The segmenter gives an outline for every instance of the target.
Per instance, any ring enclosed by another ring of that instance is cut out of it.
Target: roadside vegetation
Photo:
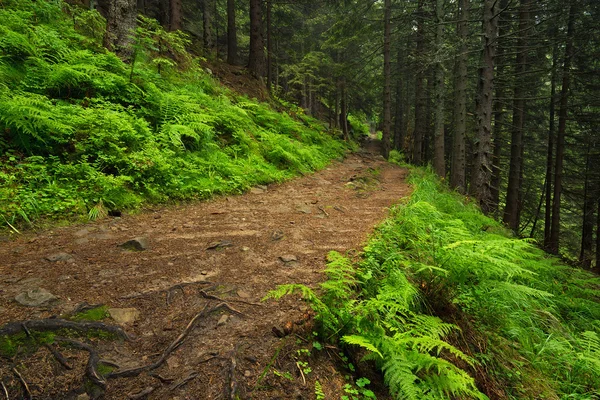
[[[296,292],[309,302],[316,313],[321,339],[342,344],[347,350],[362,355],[381,370],[393,396],[398,399],[492,398],[497,399],[597,399],[600,393],[600,277],[566,265],[538,249],[532,241],[517,239],[499,223],[483,215],[471,200],[452,192],[429,171],[414,169],[409,180],[415,189],[410,199],[394,208],[389,218],[379,226],[357,262],[338,253],[331,253],[327,270],[328,279],[317,291],[302,285],[283,285],[268,296],[276,298]]]
[[[135,35],[135,57],[129,65],[101,46],[106,22],[96,11],[49,1],[28,2],[7,0],[0,7],[0,132],[0,225],[15,231],[45,219],[65,219],[82,216],[94,219],[113,212],[136,208],[145,203],[207,198],[216,194],[240,193],[255,185],[282,181],[323,167],[346,152],[347,146],[327,132],[322,122],[304,115],[301,109],[286,103],[281,113],[269,105],[232,92],[219,84],[186,50],[189,40],[181,32],[167,32],[154,20],[141,17]]]

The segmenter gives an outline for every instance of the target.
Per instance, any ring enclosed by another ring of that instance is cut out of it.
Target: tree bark
[[[483,7],[483,21],[482,25],[483,35],[482,40],[483,44],[482,65],[479,70],[479,76],[476,111],[477,116],[478,140],[476,151],[472,185],[473,192],[482,210],[486,214],[490,212],[492,203],[490,182],[492,173],[491,144],[491,125],[494,79],[494,63],[498,25],[497,4],[496,0],[485,0]]]
[[[552,210],[552,173],[554,149],[555,123],[556,86],[556,82],[558,55],[558,46],[556,41],[553,48],[552,76],[551,77],[551,92],[549,112],[548,146],[547,151],[546,175],[545,202],[544,238],[544,248],[548,250],[550,242]]]
[[[426,128],[425,105],[426,98],[424,92],[425,84],[425,72],[423,63],[425,42],[424,33],[424,0],[418,0],[417,9],[417,21],[416,44],[417,69],[415,79],[415,122],[413,142],[412,161],[414,164],[419,165],[423,163],[423,142]]]
[[[391,146],[391,0],[385,0],[384,19],[384,75],[383,118],[382,153],[385,158],[388,158]]]
[[[181,30],[182,28],[182,5],[181,0],[170,0],[169,4],[170,12],[169,29],[170,31]]]
[[[206,50],[210,50],[214,47],[212,28],[212,13],[211,0],[202,0],[203,24],[203,37],[204,47]]]
[[[466,194],[466,157],[465,150],[466,122],[467,110],[466,106],[467,98],[467,88],[468,78],[467,73],[468,49],[467,45],[468,35],[468,26],[467,26],[469,7],[470,7],[469,0],[460,0],[458,4],[459,8],[459,20],[457,24],[457,32],[460,43],[456,60],[455,94],[454,109],[455,132],[453,138],[451,174],[450,181],[452,187],[462,194]]]
[[[400,152],[404,150],[404,138],[405,134],[404,125],[404,105],[403,96],[404,94],[402,78],[403,59],[402,54],[403,50],[402,46],[398,45],[397,62],[396,98],[395,110],[394,131],[393,148]]]
[[[272,0],[267,0],[267,13],[266,17],[267,33],[267,88],[270,93],[272,89],[272,37]]]
[[[584,192],[583,196],[584,202],[583,208],[582,231],[581,247],[579,260],[582,266],[587,269],[590,269],[592,264],[593,240],[594,216],[596,205],[596,198],[593,188],[592,178],[590,177],[591,161],[590,148],[588,145],[587,149],[586,160],[586,164],[584,176]]]
[[[445,162],[445,148],[444,115],[445,73],[443,64],[440,55],[436,56],[435,75],[435,117],[433,167],[438,176],[444,178],[446,173]],[[443,23],[444,7],[444,0],[436,0],[436,29],[435,44],[437,53],[442,53],[444,29]]]
[[[341,111],[340,116],[340,123],[343,135],[344,140],[349,141],[349,132],[347,120],[347,108],[346,89],[346,85],[345,78],[342,78],[340,86],[340,92],[341,102],[340,107]]]
[[[250,71],[255,78],[261,78],[264,74],[264,66],[265,62],[264,57],[264,48],[262,26],[262,17],[261,0],[250,0],[250,38],[249,61],[248,67]]]
[[[522,157],[523,147],[523,136],[525,112],[526,81],[527,63],[528,40],[527,35],[529,24],[530,15],[529,8],[530,5],[529,0],[521,0],[519,15],[519,31],[521,33],[517,42],[517,51],[515,63],[515,68],[516,76],[514,89],[513,116],[511,138],[511,151],[507,192],[503,221],[513,231],[518,232],[520,221],[521,180],[523,163]]]
[[[133,54],[133,41],[132,34],[136,27],[137,9],[137,0],[108,0],[106,10],[106,15],[107,23],[106,32],[103,41],[103,45],[109,50],[114,52],[120,57],[126,61],[130,61]]]
[[[573,42],[574,31],[575,7],[573,1],[570,6],[566,43],[565,56],[563,67],[563,74],[560,103],[555,165],[551,229],[550,238],[548,246],[548,251],[554,254],[558,254],[559,250],[560,222],[560,212],[562,189],[563,166],[565,146],[566,123],[568,112],[568,97],[571,78],[570,73],[571,63],[574,51]]]
[[[236,15],[235,0],[227,0],[227,63],[231,65],[235,65],[237,61],[237,36]]]

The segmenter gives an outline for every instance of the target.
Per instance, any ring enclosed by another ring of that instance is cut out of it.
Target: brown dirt
[[[266,191],[255,189],[248,194],[156,210],[23,236],[17,240],[0,244],[0,327],[8,322],[44,318],[69,313],[83,302],[140,310],[140,319],[122,327],[134,337],[134,341],[109,341],[80,337],[98,349],[100,357],[127,368],[153,363],[202,308],[217,306],[221,301],[204,297],[202,292],[220,298],[244,315],[221,311],[202,318],[186,339],[154,373],[165,379],[143,373],[137,377],[108,380],[105,399],[124,399],[151,387],[150,399],[230,399],[226,388],[234,383],[238,399],[314,399],[314,381],[319,380],[328,398],[340,398],[347,373],[338,350],[332,347],[319,351],[311,348],[311,319],[307,306],[297,296],[255,305],[271,290],[284,283],[302,283],[315,288],[322,280],[326,254],[332,250],[347,252],[361,247],[376,224],[386,217],[388,208],[411,192],[404,180],[407,171],[387,163],[376,154],[377,148],[372,142],[368,148],[320,172],[282,184],[270,185]],[[77,398],[84,388],[86,352],[60,346],[61,352],[75,367],[70,372],[61,366],[46,348],[10,360],[0,359],[0,377],[12,397],[22,396],[22,386],[12,368],[16,368],[28,384],[34,398]],[[43,308],[24,307],[14,301],[16,295],[33,287],[45,288],[61,299],[56,304]],[[140,235],[149,239],[150,249],[139,252],[125,251],[117,245]],[[69,261],[48,262],[45,257],[60,252],[69,253],[73,258]],[[274,334],[273,326],[284,332],[286,325],[295,330],[281,339]],[[231,247],[207,249],[213,243],[223,240],[232,241]],[[303,375],[297,361],[307,362],[313,371]],[[293,254],[299,261],[286,264],[279,257]],[[191,380],[176,389],[176,383],[191,375]],[[302,348],[310,349],[311,355],[297,351]],[[227,315],[227,322],[217,324]],[[104,323],[115,324],[110,318]]]

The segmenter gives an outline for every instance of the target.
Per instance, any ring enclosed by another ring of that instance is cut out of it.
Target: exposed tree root
[[[237,388],[237,381],[235,378],[235,370],[237,366],[236,354],[238,349],[237,345],[232,351],[230,357],[230,363],[226,382],[225,393],[225,399],[231,400],[235,400],[236,396]]]
[[[211,299],[216,300],[222,302],[227,302],[223,299],[213,295],[208,294],[205,290],[200,290],[199,292],[202,296],[203,297],[207,299]],[[237,299],[228,299],[227,301],[236,302],[249,305],[258,306],[264,306],[263,304],[255,303]]]
[[[196,372],[191,372],[184,378],[180,381],[175,383],[169,387],[169,391],[173,391],[182,387],[200,375]]]
[[[193,319],[188,324],[184,330],[164,351],[159,359],[155,362],[148,365],[125,370],[112,372],[105,377],[108,379],[120,378],[127,377],[134,377],[140,375],[142,372],[151,371],[160,367],[166,360],[171,353],[180,346],[195,327],[198,320],[211,313],[218,310],[225,309],[242,316],[242,313],[232,308],[226,303],[221,303],[209,309],[207,304],[202,311],[195,315]]]
[[[57,331],[62,329],[66,329],[86,333],[95,330],[101,330],[113,334],[122,339],[130,340],[129,335],[118,326],[109,325],[99,322],[78,322],[61,319],[43,319],[39,320],[32,320],[17,322],[12,322],[5,325],[0,328],[0,335],[14,335],[24,331],[27,335],[31,335],[31,331]]]
[[[188,286],[197,285],[209,285],[214,284],[210,281],[200,280],[202,281],[185,282],[179,283],[172,286],[168,288],[164,289],[155,290],[137,294],[120,297],[121,300],[134,299],[165,293],[166,295],[166,302],[168,306],[170,303],[170,299],[174,290],[178,289],[184,292],[184,288]]]
[[[24,378],[22,376],[18,371],[16,368],[12,368],[12,372],[16,375],[20,382],[26,395],[26,397],[24,398],[31,399],[32,399],[32,395],[28,385]]]
[[[3,394],[5,395],[6,400],[10,400],[8,391],[4,383],[5,382],[0,381],[0,384],[3,390]]]
[[[132,400],[138,400],[144,398],[149,395],[157,389],[151,386],[150,386],[138,393],[128,395],[129,399]]]
[[[44,347],[49,350],[54,357],[64,368],[68,370],[72,370],[73,368],[68,362],[66,358],[53,346],[50,344],[45,344]]]
[[[56,338],[57,341],[67,344],[75,348],[86,351],[90,354],[88,360],[86,367],[86,375],[93,383],[102,388],[106,387],[106,380],[98,373],[97,368],[100,361],[98,354],[94,348],[88,344],[71,339],[65,338]]]

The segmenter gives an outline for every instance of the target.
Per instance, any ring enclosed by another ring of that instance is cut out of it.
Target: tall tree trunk
[[[498,217],[500,198],[500,189],[502,180],[501,159],[504,142],[503,131],[504,133],[504,120],[505,112],[503,102],[496,99],[505,98],[505,86],[498,82],[495,86],[496,101],[493,103],[494,110],[493,117],[494,121],[493,132],[493,151],[492,168],[491,191],[492,202],[490,208],[490,213]],[[498,23],[499,25],[499,35],[496,58],[496,75],[500,77],[505,75],[507,64],[505,54],[509,39],[505,38],[510,28],[510,18],[500,15]],[[508,5],[508,0],[500,0],[500,9],[505,9]]]
[[[450,182],[452,187],[462,194],[466,194],[466,156],[465,152],[466,120],[467,85],[468,81],[467,71],[468,51],[467,43],[468,39],[468,26],[467,26],[469,7],[470,7],[469,0],[459,0],[459,20],[457,24],[457,29],[458,39],[460,43],[455,61],[456,67],[454,109],[455,132],[453,137],[451,173]]]
[[[109,50],[115,52],[118,56],[127,61],[130,61],[133,54],[133,43],[132,34],[136,27],[137,9],[137,0],[108,0],[106,7],[106,15],[107,23],[106,32],[103,41],[103,45]]]
[[[597,203],[597,210],[596,233],[596,254],[595,267],[592,269],[595,273],[600,275],[600,198],[599,196]]]
[[[544,238],[544,248],[548,250],[550,242],[552,210],[552,174],[554,147],[555,125],[556,84],[557,67],[558,57],[558,46],[556,41],[553,47],[552,75],[551,78],[551,92],[549,112],[548,146],[547,151],[546,175],[545,202]]]
[[[169,5],[170,10],[169,29],[170,31],[181,30],[182,28],[182,5],[181,0],[170,0]]]
[[[494,60],[498,27],[497,4],[496,0],[485,0],[483,7],[483,22],[482,26],[483,34],[482,40],[483,44],[482,65],[479,70],[479,77],[476,112],[477,116],[478,140],[472,182],[473,193],[484,213],[490,213],[492,201],[490,183],[492,170],[491,147],[491,124],[493,97],[494,75]]]
[[[227,63],[231,65],[235,65],[237,61],[237,36],[236,15],[235,0],[227,0]]]
[[[584,176],[584,192],[583,196],[584,202],[583,208],[582,231],[581,247],[579,260],[582,266],[587,269],[591,268],[593,247],[593,242],[594,216],[597,201],[595,191],[592,187],[596,186],[591,182],[592,178],[590,177],[591,161],[590,148],[588,145],[587,149],[586,160],[586,164]]]
[[[558,128],[555,165],[551,231],[548,249],[551,253],[558,254],[559,250],[560,222],[560,210],[562,189],[563,166],[565,146],[566,123],[568,112],[568,96],[571,78],[570,73],[571,63],[574,51],[573,42],[575,19],[575,3],[571,2],[569,14],[566,43],[565,56],[563,67],[563,72],[562,85],[560,99],[559,119]]]
[[[343,134],[344,140],[349,141],[349,132],[347,120],[347,113],[348,113],[347,109],[346,88],[346,83],[345,78],[342,78],[340,86],[340,94],[341,100],[340,111],[340,123]]]
[[[248,67],[253,76],[257,78],[263,77],[264,73],[264,64],[265,64],[263,36],[261,0],[250,0],[250,38],[249,61]]]
[[[385,0],[384,21],[384,80],[383,113],[383,121],[382,150],[384,158],[388,158],[391,146],[391,0]]]
[[[401,74],[403,66],[403,49],[401,45],[398,45],[397,60],[396,96],[395,110],[394,131],[393,148],[399,151],[403,151],[404,147],[404,138],[405,134],[404,125],[404,105],[403,96],[404,94],[402,78]]]
[[[211,5],[212,1],[210,0],[202,0],[203,24],[203,34],[204,48],[207,50],[211,50],[214,44],[213,40],[212,23],[212,9]]]
[[[435,172],[441,177],[445,177],[446,170],[445,165],[445,147],[444,114],[445,74],[441,56],[437,56],[435,68],[435,116],[433,167]],[[435,44],[436,52],[442,52],[444,29],[443,23],[444,7],[444,0],[436,0],[436,29]]]
[[[272,0],[267,0],[267,14],[266,18],[267,30],[267,87],[270,93],[272,82],[272,22]]]
[[[425,32],[424,21],[424,0],[418,0],[417,11],[416,53],[417,63],[417,69],[415,79],[415,124],[413,138],[412,162],[417,165],[423,164],[423,142],[426,130],[425,103],[426,99],[424,91],[425,87],[425,82],[424,52],[425,40],[424,36]]]
[[[513,113],[511,140],[511,150],[508,185],[507,189],[506,204],[503,220],[513,231],[517,232],[520,224],[519,218],[520,212],[521,180],[523,164],[522,156],[523,148],[523,136],[525,112],[526,79],[527,65],[528,40],[527,35],[529,25],[530,15],[529,9],[530,5],[529,0],[521,0],[521,4],[519,14],[519,31],[521,33],[517,42],[517,51],[515,63],[515,69],[516,75],[514,88]]]

